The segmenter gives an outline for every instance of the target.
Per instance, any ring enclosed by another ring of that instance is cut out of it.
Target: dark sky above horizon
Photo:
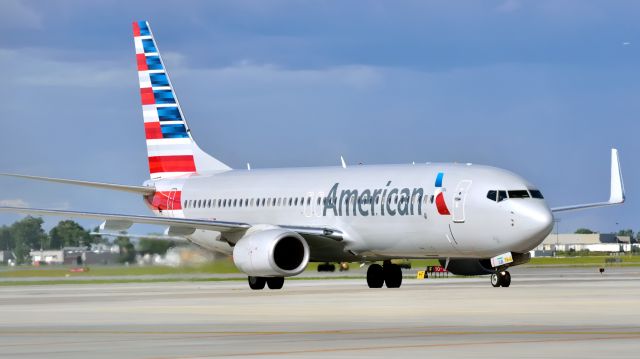
[[[340,154],[350,163],[470,162],[506,168],[523,176],[542,190],[551,207],[608,199],[610,147],[619,147],[628,200],[625,206],[561,214],[560,233],[586,227],[605,232],[626,228],[640,230],[638,191],[640,171],[634,158],[640,150],[637,116],[640,111],[640,3],[635,1],[504,1],[228,1],[5,1],[0,2],[0,101],[3,129],[0,133],[0,171],[131,184],[142,184],[148,173],[131,27],[133,20],[149,20],[189,124],[201,147],[234,168],[244,168],[249,161],[253,168],[339,165]],[[128,194],[0,178],[0,204],[138,214],[149,214],[141,199]],[[12,223],[18,215],[0,215],[0,224]],[[48,219],[49,226],[59,219]]]

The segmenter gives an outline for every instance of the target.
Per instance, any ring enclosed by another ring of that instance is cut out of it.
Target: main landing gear
[[[389,261],[384,261],[383,265],[375,264],[376,263],[370,265],[367,271],[367,283],[370,288],[381,288],[384,284],[388,288],[400,288],[402,281],[402,272],[400,266],[394,264]]]
[[[249,285],[252,290],[260,290],[264,289],[265,285],[267,285],[269,289],[282,289],[284,282],[284,277],[259,277],[249,276],[248,281]]]
[[[511,276],[509,272],[507,271],[500,271],[493,273],[490,278],[492,286],[495,287],[509,287],[511,282]]]

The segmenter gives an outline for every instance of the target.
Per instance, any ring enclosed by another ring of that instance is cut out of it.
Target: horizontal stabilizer
[[[68,179],[52,178],[48,177],[25,175],[18,174],[0,173],[0,176],[12,177],[19,178],[42,181],[66,184],[76,185],[96,188],[120,191],[128,192],[143,195],[151,195],[155,193],[155,188],[151,187],[125,185],[105,183],[97,182]]]

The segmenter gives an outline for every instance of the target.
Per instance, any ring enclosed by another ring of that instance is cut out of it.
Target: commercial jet
[[[512,280],[507,268],[528,262],[530,251],[540,244],[552,229],[556,212],[622,204],[625,198],[617,150],[612,148],[610,199],[606,202],[549,208],[537,187],[516,174],[502,169],[472,164],[440,163],[397,165],[366,165],[306,168],[262,169],[234,169],[201,150],[189,129],[148,22],[133,22],[133,31],[148,157],[150,179],[137,186],[12,174],[3,175],[126,192],[141,196],[154,215],[150,216],[12,207],[1,207],[3,211],[35,215],[102,220],[101,231],[108,233],[128,231],[133,224],[165,225],[168,238],[180,237],[208,250],[231,255],[237,268],[248,276],[250,289],[282,289],[285,278],[301,274],[310,262],[359,262],[368,266],[366,280],[369,288],[399,288],[402,282],[402,270],[391,260],[435,258],[453,274],[468,275],[490,275],[493,287],[508,287]]]

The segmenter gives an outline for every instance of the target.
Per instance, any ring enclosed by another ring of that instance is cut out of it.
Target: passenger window
[[[539,190],[535,190],[529,190],[530,193],[532,198],[538,199],[542,199],[544,198],[542,194]]]
[[[530,197],[528,191],[524,190],[511,190],[509,191],[508,192],[509,198],[528,198]]]
[[[500,202],[507,199],[507,192],[502,190],[500,191],[498,191],[498,200],[496,201]]]
[[[497,191],[493,190],[489,190],[491,191],[488,191],[487,198],[493,201],[496,201],[497,199]]]

